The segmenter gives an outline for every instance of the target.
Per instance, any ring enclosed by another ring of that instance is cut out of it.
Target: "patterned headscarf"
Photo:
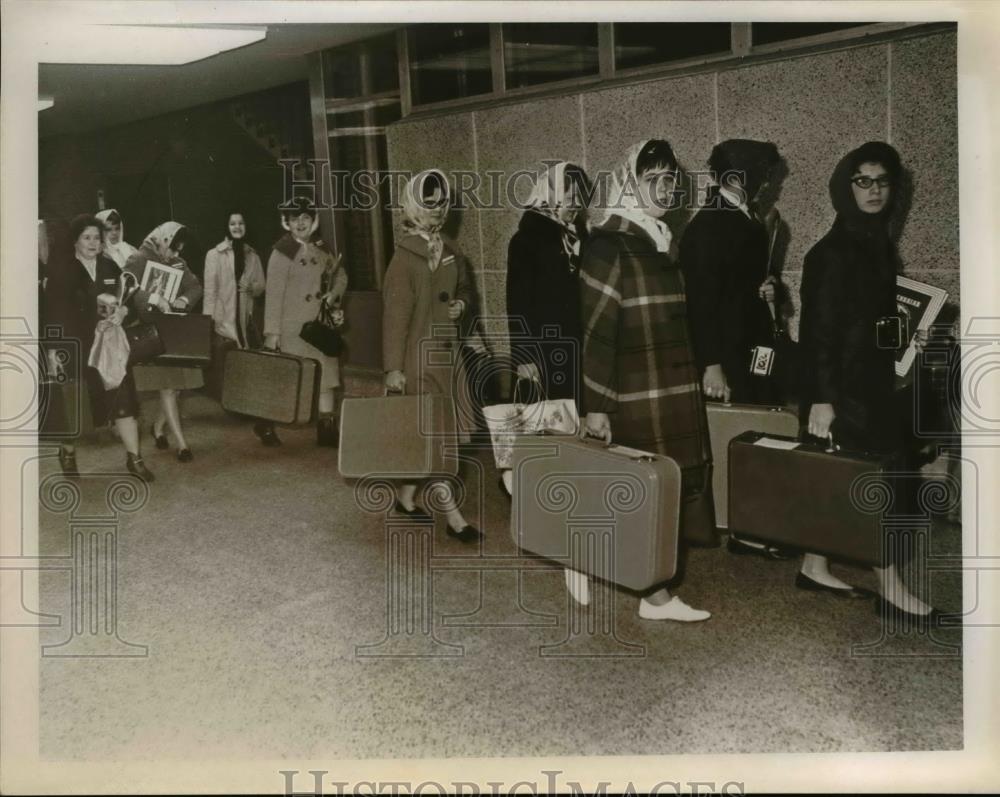
[[[443,244],[440,231],[451,205],[450,186],[444,173],[436,169],[429,169],[414,175],[404,187],[402,192],[403,228],[408,234],[417,235],[424,239],[428,246],[428,266],[433,272],[440,263],[443,251]],[[421,196],[424,184],[430,175],[436,176],[445,194],[445,211],[440,222],[434,220],[432,211],[425,206],[426,202]]]
[[[656,246],[658,252],[668,252],[672,237],[668,226],[663,222],[648,215],[641,206],[638,190],[639,178],[637,171],[638,156],[652,139],[635,144],[627,150],[624,162],[614,170],[606,209],[608,216],[617,215],[639,226],[650,235]]]
[[[161,255],[166,252],[167,247],[172,243],[178,231],[185,226],[175,221],[167,221],[158,226],[146,236],[142,243],[142,247],[149,249]]]
[[[561,218],[559,211],[568,202],[570,191],[567,187],[566,172],[568,168],[580,169],[568,161],[546,161],[536,175],[535,182],[527,203],[528,211],[537,213],[558,223],[562,228],[563,247],[570,261],[571,268],[574,268],[580,253],[580,239],[574,222],[568,223]]]

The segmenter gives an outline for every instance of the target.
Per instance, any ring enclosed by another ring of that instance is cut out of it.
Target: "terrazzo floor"
[[[469,453],[467,517],[487,532],[481,549],[448,539],[439,526],[429,552],[433,603],[416,605],[433,618],[409,633],[388,628],[386,515],[362,510],[352,486],[338,476],[335,450],[317,448],[311,429],[280,430],[284,445],[275,449],[262,448],[244,421],[225,415],[212,400],[194,393],[183,402],[189,442],[197,459],[182,465],[171,451],[155,451],[143,423],[145,458],[157,476],[145,506],[121,517],[117,531],[117,637],[145,648],[145,656],[61,657],[68,647],[50,648],[40,660],[40,744],[42,757],[60,760],[475,757],[960,749],[962,742],[961,630],[886,634],[868,602],[847,602],[794,589],[795,563],[732,556],[723,548],[693,551],[681,594],[690,604],[713,611],[706,624],[683,625],[639,620],[636,596],[596,586],[590,615],[569,603],[560,571],[539,560],[518,557],[506,526],[507,503],[497,491],[489,452]],[[41,611],[62,617],[60,625],[42,630],[42,644],[58,645],[71,639],[71,571],[45,571],[41,577]],[[39,513],[42,556],[67,556],[70,553],[70,516],[43,508]],[[117,442],[108,435],[80,447],[81,469],[121,470],[122,459]],[[961,606],[958,574],[936,573],[928,580],[931,601],[945,611]],[[79,515],[106,513],[107,476],[84,476]],[[934,524],[934,551],[956,552],[961,529],[943,521]],[[840,565],[835,572],[854,583],[874,587],[871,572]],[[58,470],[54,455],[40,464],[41,480]],[[117,644],[97,652],[143,652]]]

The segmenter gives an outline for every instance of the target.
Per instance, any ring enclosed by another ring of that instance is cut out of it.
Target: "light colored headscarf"
[[[430,175],[436,175],[445,193],[445,208],[450,210],[451,202],[450,186],[444,173],[436,169],[429,169],[414,175],[404,187],[402,192],[403,228],[408,234],[417,235],[424,239],[428,246],[428,265],[432,272],[439,266],[443,251],[443,243],[440,232],[448,213],[443,213],[441,222],[434,221],[432,211],[424,206],[424,201],[421,196],[423,185]]]
[[[319,218],[318,213],[312,211],[313,218],[309,233],[309,238],[311,239],[313,235],[319,227]],[[283,214],[281,218],[281,224],[284,230],[285,230],[291,234],[291,229],[287,217]]]
[[[527,203],[528,210],[537,213],[555,221],[563,228],[563,245],[573,268],[580,253],[580,240],[576,229],[572,223],[566,223],[560,216],[559,210],[568,202],[570,192],[566,185],[566,169],[574,165],[567,161],[549,162],[544,163],[541,169],[536,175],[535,182]]]
[[[142,247],[152,250],[162,257],[166,250],[172,242],[176,234],[184,225],[174,221],[167,221],[158,226],[146,236],[142,243]]]
[[[130,256],[136,252],[136,249],[125,241],[124,221],[122,220],[120,224],[120,235],[119,242],[113,245],[108,243],[106,236],[104,240],[103,249],[104,254],[112,259],[120,268],[124,268],[126,262]],[[109,216],[113,213],[118,213],[119,217],[122,215],[114,209],[110,208],[96,213],[95,217],[105,225]]]
[[[639,177],[637,170],[637,160],[641,151],[653,139],[648,139],[634,145],[627,151],[624,162],[614,170],[606,211],[608,216],[617,215],[639,226],[650,235],[656,246],[658,252],[668,252],[672,237],[668,226],[663,222],[648,215],[640,205],[640,199],[638,191]]]

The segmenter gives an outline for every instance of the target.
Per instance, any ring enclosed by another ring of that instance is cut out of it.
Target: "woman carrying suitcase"
[[[158,291],[140,288],[136,291],[134,300],[141,322],[155,322],[156,313],[186,313],[191,311],[203,296],[201,284],[180,255],[192,237],[188,228],[172,220],[160,225],[147,235],[138,251],[128,258],[125,269],[132,273],[141,284],[149,260],[182,269],[182,276],[176,296],[170,301]],[[202,371],[199,367],[140,365],[135,368],[136,387],[140,391],[158,391],[160,398],[160,410],[152,425],[151,430],[157,449],[165,450],[170,446],[164,432],[164,425],[168,424],[177,446],[177,459],[181,462],[189,462],[194,458],[183,433],[177,397],[182,390],[202,387],[204,383]]]
[[[432,169],[416,174],[404,187],[402,199],[405,235],[396,248],[385,275],[383,326],[383,360],[386,392],[425,393],[450,395],[453,382],[452,363],[421,362],[421,341],[430,339],[443,330],[454,330],[452,346],[458,344],[457,324],[473,300],[465,258],[454,244],[440,233],[450,209],[450,187],[442,171]],[[445,504],[449,535],[463,542],[476,542],[482,534],[467,522],[449,493]],[[429,515],[414,503],[417,484],[399,484],[395,511],[421,521],[430,520]]]
[[[116,388],[106,389],[99,372],[87,364],[100,316],[97,303],[98,294],[118,294],[121,270],[112,260],[101,254],[104,229],[102,222],[94,216],[84,215],[72,219],[70,233],[74,249],[71,255],[49,261],[45,289],[46,323],[61,325],[64,338],[78,341],[79,347],[68,362],[60,363],[53,356],[48,363],[52,377],[58,377],[60,372],[72,379],[75,373],[82,375],[85,388],[88,392],[95,426],[101,426],[112,420],[125,449],[127,470],[148,482],[153,481],[153,475],[146,467],[141,456],[137,420],[139,408],[132,368],[127,369],[124,379]],[[75,447],[70,441],[60,443],[59,460],[63,473],[72,479],[79,476]],[[119,325],[129,310],[119,307],[112,320]]]
[[[508,245],[506,300],[511,327],[520,330],[511,341],[511,355],[517,365],[517,380],[522,385],[534,385],[539,395],[528,400],[568,398],[578,402],[581,394],[579,354],[581,343],[579,268],[581,243],[585,233],[584,198],[590,191],[585,172],[576,164],[560,161],[546,163],[540,171],[517,230]],[[499,487],[509,496],[511,487],[511,471],[504,469]],[[548,343],[544,328],[555,329],[555,339]],[[573,342],[572,356],[565,357],[566,340]]]
[[[691,541],[698,531],[715,534],[708,468],[710,452],[704,403],[689,335],[683,282],[679,267],[668,255],[672,235],[662,219],[669,208],[679,165],[668,142],[654,139],[632,147],[618,170],[609,196],[608,217],[592,231],[584,250],[581,291],[585,430],[588,435],[642,450],[671,456],[682,469],[681,535]],[[708,619],[711,613],[688,606],[664,586],[641,598],[639,617],[690,622]],[[589,603],[589,587],[584,575],[566,570],[567,585],[576,600]]]
[[[340,440],[335,418],[336,399],[335,393],[340,384],[339,358],[325,354],[301,338],[300,333],[304,324],[316,320],[323,305],[331,309],[335,323],[342,323],[343,314],[339,307],[347,288],[348,276],[340,261],[340,256],[332,254],[323,241],[314,238],[319,221],[316,209],[301,197],[294,206],[282,212],[282,225],[287,233],[275,243],[268,260],[266,282],[264,344],[266,348],[317,360],[320,365],[320,391],[318,399],[317,445],[336,447]],[[258,424],[254,429],[266,445],[274,434],[271,424]]]
[[[895,296],[898,258],[889,227],[902,171],[899,155],[894,148],[884,142],[868,142],[841,159],[829,182],[830,195],[837,214],[833,227],[805,256],[801,294],[800,342],[803,367],[803,402],[800,418],[808,418],[807,433],[824,440],[831,438],[838,447],[899,456],[898,461],[904,465],[906,444],[905,393],[896,395],[894,364],[898,346],[908,341],[880,340],[879,326],[893,326],[897,313]],[[874,568],[882,597],[876,609],[901,613],[924,621],[937,619],[938,612],[907,590],[893,562],[884,568]],[[850,598],[872,598],[872,592],[854,588],[829,573],[827,558],[806,553],[796,586]],[[893,485],[897,501],[909,502],[903,479]],[[920,349],[925,338],[920,334],[917,344]]]

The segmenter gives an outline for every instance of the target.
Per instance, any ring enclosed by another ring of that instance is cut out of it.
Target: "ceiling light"
[[[46,33],[38,58],[39,63],[100,64],[115,65],[180,65],[195,62],[234,49],[265,40],[267,27],[234,28],[179,26],[99,25],[86,25],[83,29],[57,28]]]

